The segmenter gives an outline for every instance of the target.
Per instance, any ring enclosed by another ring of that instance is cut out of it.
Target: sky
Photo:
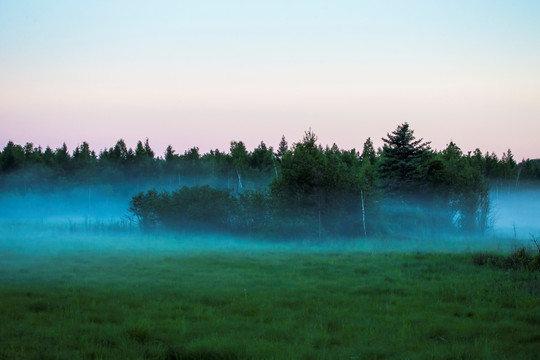
[[[335,143],[343,149],[360,148],[369,136],[377,147],[382,145],[382,137],[407,121],[418,137],[432,142],[432,147],[441,150],[452,140],[466,152],[479,148],[499,156],[510,147],[516,159],[540,157],[540,0],[394,1],[316,1],[110,1],[0,1],[0,147],[11,141],[57,148],[65,141],[70,151],[86,140],[95,151],[114,145],[122,137],[130,148],[146,138],[159,156],[170,143],[178,154],[197,145],[203,153],[213,149],[228,150],[230,141],[244,141],[250,150],[262,141],[275,148],[284,134],[289,143],[298,142],[310,127],[323,145]]]

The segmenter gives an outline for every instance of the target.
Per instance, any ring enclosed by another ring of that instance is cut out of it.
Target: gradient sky
[[[382,137],[407,120],[417,136],[432,141],[432,147],[442,150],[451,139],[467,152],[478,147],[499,154],[511,147],[516,159],[540,157],[540,1],[459,0],[455,1],[205,1],[0,1],[0,147],[10,140],[55,148],[66,142],[70,151],[84,140],[96,151],[113,145],[121,137],[133,148],[138,139],[150,138],[150,144],[160,156],[169,143],[179,153],[195,145],[205,152],[214,147],[227,151],[231,140],[243,140],[250,150],[262,140],[276,147],[283,133],[290,143],[300,140],[305,130],[312,127],[323,145],[336,143],[344,149],[360,148],[368,136],[380,147]]]

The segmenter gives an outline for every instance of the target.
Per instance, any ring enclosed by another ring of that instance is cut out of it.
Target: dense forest
[[[145,230],[154,228],[226,231],[245,234],[260,234],[281,238],[289,236],[321,239],[327,236],[369,236],[387,234],[406,236],[421,231],[430,236],[439,233],[483,233],[490,224],[490,190],[504,191],[540,183],[540,160],[525,160],[517,164],[509,149],[500,159],[493,153],[482,153],[479,149],[465,154],[453,141],[442,151],[433,150],[429,143],[415,137],[408,124],[404,123],[385,136],[383,148],[375,149],[370,138],[366,140],[361,150],[344,150],[335,145],[322,147],[312,130],[307,131],[302,140],[289,146],[284,136],[276,150],[262,143],[250,152],[242,141],[232,141],[228,153],[216,149],[202,155],[196,146],[178,155],[170,145],[162,157],[157,157],[147,141],[138,141],[136,149],[128,148],[123,140],[97,154],[84,142],[70,153],[65,145],[57,149],[36,147],[31,143],[17,145],[9,141],[0,154],[0,191],[21,194],[57,191],[67,188],[92,188],[106,195],[121,193],[131,197],[130,210]]]

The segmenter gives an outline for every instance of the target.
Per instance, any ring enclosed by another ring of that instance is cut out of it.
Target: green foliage
[[[428,142],[422,143],[423,139],[416,140],[413,130],[409,128],[408,123],[403,123],[391,134],[387,134],[387,138],[383,138],[384,143],[379,169],[382,185],[386,192],[398,197],[408,197],[418,195],[421,191],[421,187],[424,183],[426,169],[425,164],[431,155],[431,150]]]
[[[248,163],[248,159],[249,155],[244,143],[241,141],[232,141],[230,145],[230,152],[232,160],[232,163],[237,171],[243,171],[247,167]]]
[[[20,145],[16,145],[10,140],[4,148],[1,154],[1,168],[3,172],[7,173],[18,169],[22,167],[24,163],[25,159],[25,151]]]
[[[363,150],[361,156],[361,160],[364,162],[368,162],[372,165],[375,164],[375,163],[377,159],[377,155],[373,145],[373,143],[369,137],[365,142],[363,146]]]
[[[140,193],[132,198],[129,209],[138,219],[143,229],[153,229],[159,224],[171,229],[187,229],[191,230],[204,228],[221,229],[228,228],[235,201],[226,190],[216,189],[206,186],[184,187],[171,193],[165,192],[159,193],[155,190],[150,190],[145,193]]]
[[[429,143],[423,143],[422,139],[416,140],[413,132],[405,122],[386,138],[379,167],[379,172],[387,210],[391,214],[387,220],[392,224],[394,233],[405,232],[409,229],[427,228],[432,232],[450,232],[454,231],[471,232],[484,232],[489,224],[489,186],[479,168],[473,167],[474,162],[470,156],[464,156],[460,148],[452,142],[440,153],[429,150]],[[404,209],[407,214],[399,210]],[[390,211],[391,207],[397,210]]]
[[[269,228],[272,218],[272,210],[269,191],[261,190],[247,190],[240,194],[237,200],[237,216],[235,217],[237,230],[249,234],[259,234],[269,230]]]
[[[528,160],[516,164],[510,149],[500,159],[493,153],[482,153],[479,149],[465,155],[453,141],[443,151],[433,151],[427,142],[415,138],[413,130],[404,122],[385,138],[383,148],[376,151],[370,138],[364,142],[361,154],[354,149],[344,150],[335,145],[322,147],[313,131],[309,130],[301,141],[290,146],[283,136],[276,151],[262,142],[250,152],[242,141],[232,141],[228,154],[215,149],[203,155],[196,146],[178,155],[169,144],[162,158],[156,157],[147,140],[138,141],[134,151],[121,138],[115,145],[96,154],[85,141],[70,154],[65,144],[58,149],[35,147],[31,142],[21,146],[9,141],[0,154],[0,190],[18,193],[48,191],[70,187],[106,188],[129,196],[152,188],[161,190],[155,201],[142,197],[135,198],[132,210],[139,217],[144,228],[152,228],[158,224],[175,227],[176,220],[163,221],[162,217],[175,218],[174,212],[184,211],[178,206],[174,206],[164,192],[186,187],[206,185],[224,192],[231,197],[227,206],[228,215],[225,222],[221,214],[216,222],[234,231],[256,232],[280,236],[286,235],[322,239],[335,235],[358,236],[386,234],[408,236],[413,228],[429,236],[450,232],[485,232],[491,222],[489,196],[490,187],[498,189],[522,186],[540,179],[540,161]]]
[[[415,139],[413,132],[405,122],[387,137],[382,153],[378,156],[369,137],[364,144],[362,155],[355,150],[342,150],[336,145],[324,148],[317,144],[318,138],[312,130],[307,131],[302,140],[286,150],[286,142],[282,139],[279,163],[273,153],[263,142],[250,154],[242,142],[231,142],[230,156],[214,150],[200,158],[197,148],[193,148],[182,157],[177,157],[169,147],[166,153],[166,166],[181,172],[180,162],[190,162],[193,169],[202,169],[201,162],[211,167],[212,179],[227,179],[228,188],[227,221],[223,220],[224,209],[220,213],[219,228],[248,233],[266,234],[282,238],[292,236],[323,240],[328,236],[359,236],[382,234],[406,236],[423,232],[427,237],[436,233],[459,232],[484,232],[489,224],[489,187],[478,161],[484,161],[480,154],[465,156],[459,147],[452,142],[441,152],[433,152],[427,143]],[[189,219],[184,213],[184,205],[174,205],[169,195],[163,192],[158,199],[160,210],[150,223],[157,222],[169,228],[177,227],[178,217]],[[245,187],[247,177],[254,183],[256,179],[273,178],[268,188],[255,186]],[[203,221],[188,220],[193,224],[209,222],[210,218]],[[184,166],[188,173],[196,171]],[[506,162],[511,163],[509,156],[505,155]],[[188,190],[183,188],[182,193],[187,194]]]
[[[490,253],[478,253],[473,256],[473,264],[480,266],[486,265],[506,270],[515,270],[540,271],[540,254],[534,254],[525,248],[521,247],[508,256],[506,256]]]
[[[531,182],[536,182],[536,183],[540,182],[540,159],[532,160],[528,159],[521,162],[518,166],[518,173],[516,177],[516,186],[519,185],[520,181],[522,182],[526,181]]]
[[[159,210],[163,207],[161,196],[154,190],[149,190],[146,194],[140,193],[132,198],[129,209],[137,218],[143,229],[148,230],[155,228],[160,220],[161,211]]]
[[[270,186],[273,198],[280,209],[286,211],[287,215],[293,213],[309,211],[309,207],[318,201],[318,194],[315,193],[320,190],[323,185],[323,174],[325,158],[322,152],[316,145],[316,136],[311,131],[306,133],[303,142],[295,144],[293,150],[285,153],[281,160],[281,173],[279,178],[274,180]]]
[[[70,153],[64,144],[58,149],[35,147],[31,142],[21,146],[9,141],[0,154],[0,190],[22,192],[48,190],[67,187],[110,185],[117,191],[128,188],[131,193],[154,187],[172,189],[177,187],[208,184],[214,187],[239,192],[245,189],[238,188],[255,189],[266,187],[271,181],[280,176],[282,159],[286,153],[293,153],[294,146],[290,148],[283,136],[276,151],[262,143],[249,153],[242,141],[231,142],[230,153],[214,150],[202,155],[197,147],[186,150],[183,154],[177,154],[170,144],[162,157],[156,157],[148,141],[138,141],[134,151],[121,138],[114,146],[103,150],[97,155],[85,141]],[[431,165],[435,171],[438,165],[432,163],[432,155],[423,161],[414,150],[416,145],[421,150],[428,150],[427,143],[423,144],[414,138],[412,130],[404,123],[388,138],[384,148],[376,152],[369,137],[365,142],[360,156],[355,150],[339,150],[341,159],[348,168],[357,168],[359,158],[363,164],[367,159],[372,167],[369,180],[360,181],[383,189],[387,193],[395,189],[400,190],[393,194],[403,196],[404,190],[417,188],[425,183]],[[494,153],[483,153],[478,149],[472,153],[459,155],[469,159],[470,165],[486,183],[498,188],[524,186],[528,183],[540,181],[540,162],[536,160],[525,160],[517,165],[510,149],[499,160]],[[441,153],[419,151],[426,154],[437,155]],[[391,145],[408,144],[402,148]],[[316,138],[311,141],[318,148]],[[364,187],[363,191],[372,191]],[[23,176],[19,170],[25,171]]]
[[[267,147],[265,143],[261,142],[249,155],[247,161],[247,175],[252,179],[258,182],[264,182],[264,180],[270,179],[274,177],[278,177],[277,170],[277,166],[274,153],[272,147]]]
[[[489,224],[489,198],[488,194],[489,188],[487,181],[482,175],[480,170],[472,166],[473,162],[470,156],[464,156],[460,148],[452,142],[442,152],[434,155],[429,162],[427,172],[427,194],[436,207],[448,213],[447,221],[442,221],[446,229],[451,228],[455,222],[457,228],[467,232],[484,232]]]
[[[230,196],[228,191],[224,190],[214,189],[207,185],[203,186],[196,186],[191,188],[185,187],[173,192],[170,196],[167,192],[161,194],[163,201],[162,207],[160,209],[160,217],[164,225],[173,228],[178,228],[182,229],[189,228],[199,229],[204,228],[221,229],[229,227],[229,217],[234,205],[234,199]]]
[[[374,171],[367,174],[368,169],[364,169],[365,178],[362,177],[362,163],[356,151],[342,151],[335,144],[330,148],[323,149],[317,145],[317,136],[309,129],[301,142],[294,144],[292,150],[284,153],[281,159],[281,174],[270,185],[270,193],[274,208],[274,217],[275,229],[280,236],[296,236],[300,235],[319,239],[326,233],[346,235],[359,235],[361,231],[361,219],[359,215],[361,203],[360,199],[363,189],[368,197],[372,195],[376,175]]]
[[[531,250],[524,247],[520,247],[507,256],[493,253],[478,253],[473,255],[473,264],[480,266],[486,265],[507,270],[513,269],[514,270],[540,271],[540,241],[538,237],[531,235],[531,241],[534,245],[535,249]]]
[[[278,148],[276,153],[276,157],[280,160],[281,160],[284,154],[289,150],[287,141],[286,140],[284,134],[278,146]]]

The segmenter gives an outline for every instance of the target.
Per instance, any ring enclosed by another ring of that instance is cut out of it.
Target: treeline
[[[277,237],[298,236],[321,239],[329,236],[369,236],[386,234],[411,236],[453,233],[483,233],[490,224],[489,182],[502,186],[519,186],[519,176],[531,175],[538,164],[534,162],[524,162],[532,167],[524,171],[524,165],[518,167],[509,149],[500,160],[493,154],[482,155],[481,151],[465,154],[452,142],[442,151],[433,151],[428,143],[414,137],[414,133],[405,122],[384,139],[384,146],[376,152],[370,139],[365,142],[362,151],[342,150],[336,145],[324,148],[317,144],[317,136],[311,131],[306,132],[304,138],[289,149],[284,139],[276,153],[267,152],[264,170],[271,179],[269,186],[250,190],[242,187],[242,179],[249,168],[249,155],[244,149],[241,158],[234,150],[235,142],[231,149],[231,163],[237,175],[237,186],[234,191],[214,188],[208,186],[184,187],[172,192],[159,192],[154,190],[139,194],[132,199],[130,210],[136,215],[145,229],[163,227],[171,229],[210,229]]]
[[[284,136],[276,150],[262,143],[250,152],[242,141],[232,141],[228,153],[216,149],[202,155],[196,146],[178,155],[170,145],[162,157],[157,157],[147,140],[138,142],[135,149],[128,148],[123,140],[97,154],[85,142],[70,153],[65,145],[57,149],[36,147],[29,143],[23,146],[8,142],[0,154],[0,191],[16,193],[29,193],[81,187],[96,188],[105,195],[119,193],[132,196],[131,210],[144,228],[207,229],[283,237],[287,235],[321,239],[331,234],[346,236],[369,236],[387,233],[406,235],[421,232],[428,236],[443,232],[484,232],[490,225],[489,189],[510,189],[540,183],[540,160],[527,160],[517,164],[509,149],[500,159],[493,153],[483,153],[479,150],[464,154],[453,141],[442,151],[431,150],[429,143],[417,138],[405,122],[383,139],[384,146],[376,150],[371,140],[366,140],[361,151],[340,149],[337,145],[322,147],[310,129],[302,140],[289,146]]]
[[[116,192],[132,185],[130,189],[145,188],[172,189],[179,187],[201,185],[207,184],[215,188],[237,192],[247,189],[256,189],[264,187],[280,175],[282,164],[281,158],[288,152],[292,153],[296,146],[290,148],[283,137],[277,149],[267,146],[262,142],[253,151],[248,151],[242,141],[233,141],[228,152],[214,150],[202,155],[197,147],[186,150],[183,154],[177,154],[170,145],[163,156],[158,157],[151,148],[148,141],[139,141],[134,149],[128,148],[123,140],[119,140],[114,146],[96,153],[85,141],[70,152],[65,144],[58,149],[44,148],[28,143],[19,146],[10,140],[0,153],[0,191],[27,192],[47,191],[69,187],[110,185]],[[540,182],[540,160],[525,160],[517,165],[510,150],[499,159],[495,153],[483,153],[478,149],[471,153],[459,155],[469,159],[470,163],[484,178],[488,179],[492,187],[515,187],[532,182]],[[356,166],[364,160],[366,148],[361,154],[354,149],[347,151],[339,149],[336,145],[324,149],[317,145],[318,151],[325,154],[333,153],[345,162]],[[377,172],[382,160],[383,150],[379,149],[369,154]],[[452,142],[447,150],[456,146]]]
[[[272,147],[267,147],[263,142],[252,151],[248,152],[243,142],[232,142],[229,153],[214,150],[202,155],[197,147],[186,150],[183,154],[176,154],[170,145],[162,157],[157,157],[151,148],[148,139],[144,142],[139,141],[135,149],[128,148],[122,138],[115,145],[96,154],[85,141],[70,153],[65,145],[54,150],[48,147],[44,150],[39,146],[28,143],[22,146],[9,141],[0,153],[0,191],[21,193],[60,190],[70,187],[107,186],[116,192],[131,192],[135,189],[148,188],[172,189],[181,186],[191,186],[207,184],[213,187],[237,192],[245,187],[256,188],[267,185],[277,174],[279,161]]]

